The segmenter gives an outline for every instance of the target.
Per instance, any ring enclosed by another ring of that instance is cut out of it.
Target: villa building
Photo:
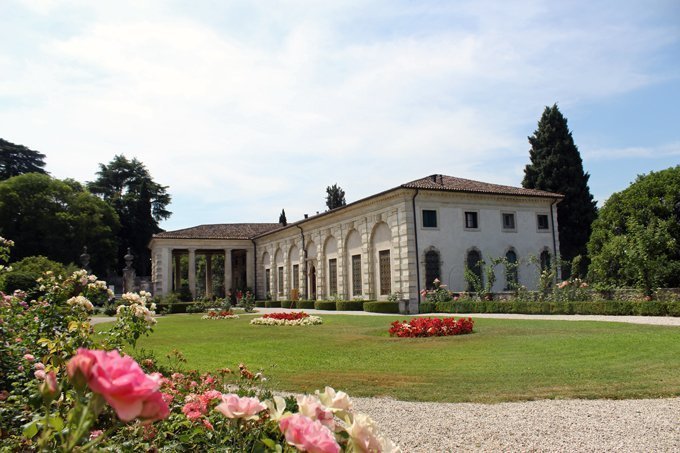
[[[152,261],[152,285],[154,294],[164,294],[179,290],[184,274],[187,278],[190,291],[196,296],[196,256],[205,255],[205,286],[207,295],[213,295],[213,256],[220,256],[222,290],[251,287],[259,299],[268,298],[283,300],[299,297],[309,299],[357,299],[386,300],[392,293],[409,302],[410,312],[416,312],[421,290],[430,287],[436,277],[454,291],[465,291],[467,287],[464,271],[466,264],[480,275],[483,268],[476,263],[501,257],[520,264],[514,272],[506,272],[500,268],[492,291],[501,291],[516,283],[532,288],[536,286],[538,273],[534,264],[527,264],[530,256],[536,257],[541,265],[547,265],[559,250],[556,205],[563,195],[537,190],[497,185],[442,175],[432,175],[399,186],[335,209],[290,224],[254,223],[206,225],[156,234],[150,242]]]

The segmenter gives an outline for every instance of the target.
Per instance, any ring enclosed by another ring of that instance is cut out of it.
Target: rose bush
[[[470,318],[460,318],[456,321],[453,317],[439,318],[428,318],[414,318],[409,321],[394,321],[391,325],[389,332],[390,336],[405,337],[420,337],[443,336],[468,334],[473,332],[474,321]]]
[[[261,317],[255,318],[250,321],[250,324],[255,325],[275,325],[296,326],[319,325],[323,323],[322,319],[317,316],[311,316],[303,312],[297,313],[286,313],[268,314]]]

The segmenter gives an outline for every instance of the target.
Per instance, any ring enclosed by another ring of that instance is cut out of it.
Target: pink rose
[[[35,359],[35,357],[31,354],[25,354],[23,357],[23,359],[29,362],[33,362]]]
[[[93,392],[101,394],[122,421],[129,421],[138,418],[150,421],[166,418],[169,414],[169,409],[158,389],[160,385],[158,377],[146,375],[138,364],[130,356],[122,356],[116,351],[89,350],[81,348],[68,364],[67,369],[70,376],[82,375],[86,380],[89,387]]]
[[[45,369],[39,369],[34,372],[34,377],[39,380],[44,380],[46,377],[46,372],[43,370]]]
[[[45,365],[41,362],[39,362],[35,364],[34,367],[36,370],[43,370],[45,369]]]
[[[226,394],[221,396],[222,402],[215,408],[228,418],[242,418],[248,420],[253,420],[258,418],[256,415],[267,407],[256,398],[245,397],[241,398],[234,394]]]
[[[297,448],[302,451],[313,453],[336,453],[340,452],[340,448],[331,431],[320,423],[300,414],[295,414],[279,420],[279,426],[285,437],[288,444]]]
[[[324,406],[321,403],[317,398],[311,395],[305,395],[303,396],[298,396],[297,401],[299,409],[299,413],[308,417],[313,420],[318,420],[325,426],[332,430],[336,426],[333,417],[333,413]]]

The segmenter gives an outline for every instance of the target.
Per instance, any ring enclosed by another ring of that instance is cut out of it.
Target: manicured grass
[[[208,371],[244,363],[253,370],[262,369],[278,390],[308,392],[329,385],[355,396],[390,396],[402,400],[491,402],[553,398],[631,398],[673,396],[680,395],[680,328],[617,323],[482,319],[475,319],[475,333],[463,336],[413,339],[388,337],[389,322],[405,317],[324,315],[322,326],[292,327],[253,326],[248,324],[252,316],[242,314],[239,320],[201,320],[199,315],[174,315],[159,319],[154,335],[139,341],[138,347],[153,350],[160,359],[173,349],[179,349],[188,360],[187,367]]]

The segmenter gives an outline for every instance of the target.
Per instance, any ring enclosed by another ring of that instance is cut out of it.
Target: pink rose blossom
[[[38,362],[34,364],[34,368],[37,370],[43,370],[45,369],[45,365],[41,362]]]
[[[35,358],[32,354],[25,354],[23,357],[23,359],[27,361],[32,362],[36,359]]]
[[[279,426],[285,437],[288,444],[297,448],[297,449],[311,453],[336,453],[340,452],[340,447],[336,441],[331,431],[320,423],[300,414],[296,414],[279,420]]]
[[[297,401],[299,409],[299,413],[308,417],[313,420],[318,420],[325,426],[332,430],[334,429],[335,425],[332,412],[322,405],[318,398],[311,395],[306,395],[302,396],[298,396]]]
[[[99,437],[103,434],[103,430],[94,430],[90,432],[89,439],[91,441]]]
[[[221,396],[222,402],[215,408],[228,418],[242,418],[248,420],[253,420],[258,418],[256,415],[267,407],[256,398],[245,397],[241,398],[234,394],[226,394]]]
[[[43,370],[45,369],[39,369],[34,372],[34,377],[39,380],[44,380],[46,377],[46,372]]]
[[[146,375],[138,364],[130,356],[122,356],[116,351],[89,350],[81,348],[66,366],[70,377],[82,373],[92,391],[101,394],[122,421],[129,421],[138,418],[150,421],[166,418],[169,414],[169,409],[158,389],[160,384],[157,376]]]
[[[202,422],[205,428],[211,431],[215,430],[213,426],[208,419],[203,419]]]

